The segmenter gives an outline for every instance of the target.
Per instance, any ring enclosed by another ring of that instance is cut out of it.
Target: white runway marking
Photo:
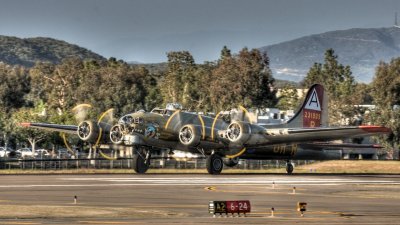
[[[230,184],[237,185],[241,184],[246,185],[261,185],[272,184],[273,181],[276,184],[282,184],[313,185],[329,185],[352,184],[400,184],[400,181],[376,180],[346,179],[334,178],[289,178],[265,179],[260,177],[258,178],[223,178],[219,177],[211,178],[189,178],[185,177],[181,178],[174,177],[174,178],[117,178],[114,177],[106,178],[62,178],[63,180],[78,181],[93,181],[106,182],[125,183],[148,184],[160,184],[183,185],[192,185],[205,184],[209,185],[226,184]]]
[[[239,177],[225,177],[221,176],[209,177],[194,177],[190,178],[186,176],[162,177],[147,177],[143,176],[137,177],[119,177],[115,176],[105,177],[58,177],[50,179],[47,179],[45,184],[39,181],[33,181],[29,184],[4,184],[0,185],[0,188],[24,188],[57,187],[96,187],[119,186],[164,186],[168,185],[175,186],[188,186],[211,185],[222,185],[243,186],[247,185],[258,186],[267,186],[272,184],[290,186],[294,185],[299,186],[315,185],[322,186],[320,185],[326,186],[359,184],[400,185],[400,180],[388,180],[373,178],[345,177],[344,178],[332,177],[264,177],[248,177],[244,175]]]

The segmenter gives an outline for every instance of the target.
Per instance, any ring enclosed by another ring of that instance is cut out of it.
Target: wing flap
[[[46,130],[49,131],[53,131],[66,133],[73,134],[77,134],[77,132],[78,126],[72,125],[62,125],[58,124],[42,123],[34,123],[26,122],[24,123],[20,123],[20,126],[28,127]]]

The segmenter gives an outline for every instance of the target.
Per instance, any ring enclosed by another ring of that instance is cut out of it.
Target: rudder
[[[310,87],[307,93],[306,97],[303,103],[295,115],[286,123],[286,127],[321,127],[328,126],[328,97],[324,90],[323,86],[319,84],[315,84]]]

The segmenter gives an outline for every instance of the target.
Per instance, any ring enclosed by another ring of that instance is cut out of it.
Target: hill
[[[334,31],[318,34],[302,37],[294,40],[259,48],[262,51],[267,51],[271,64],[270,64],[276,78],[285,80],[298,81],[302,80],[314,62],[323,62],[324,54],[326,49],[333,48],[338,56],[339,62],[345,65],[350,65],[356,80],[367,83],[371,82],[373,77],[375,68],[381,60],[385,61],[389,61],[394,57],[400,57],[400,28],[391,27],[389,28],[375,28],[361,29],[357,28],[353,29]]]
[[[64,41],[48,38],[39,37],[35,38],[25,38],[25,39],[14,37],[0,35],[0,61],[13,65],[24,65],[22,66],[30,67],[34,65],[36,61],[48,61],[54,63],[60,63],[64,58],[73,57],[79,57],[83,59],[90,59],[105,60],[105,58],[91,51],[73,44],[68,43]]]

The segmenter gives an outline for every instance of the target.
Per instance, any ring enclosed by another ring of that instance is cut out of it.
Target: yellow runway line
[[[207,206],[203,205],[176,205],[170,204],[172,205],[152,205],[140,206],[140,208],[204,208]]]
[[[117,221],[78,221],[79,223],[92,224],[136,224],[139,222],[134,223],[136,222],[130,222],[132,221],[127,222]]]
[[[43,223],[32,222],[28,222],[24,221],[26,222],[6,222],[3,224],[9,224],[24,225],[30,225],[41,224]]]

